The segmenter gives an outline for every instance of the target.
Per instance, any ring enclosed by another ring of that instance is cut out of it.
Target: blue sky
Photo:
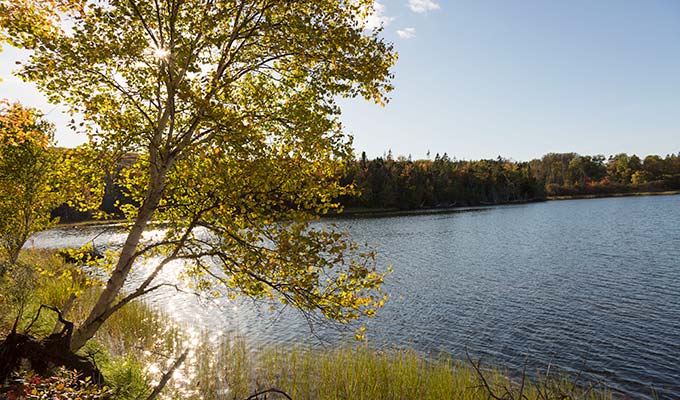
[[[390,104],[385,108],[354,102],[345,106],[346,127],[355,135],[355,148],[374,157],[390,149],[396,154],[412,154],[414,158],[423,158],[428,150],[466,159],[488,158],[500,155],[518,160],[527,160],[549,152],[575,151],[582,154],[611,153],[664,154],[680,152],[680,2],[676,1],[508,0],[429,1],[439,6],[418,14],[410,8],[408,0],[382,0],[383,16],[393,18],[385,28],[384,36],[395,43],[400,56],[396,69],[395,89]],[[413,27],[414,36],[408,39],[399,38],[397,31]]]
[[[460,159],[494,158],[499,155],[517,160],[527,160],[551,152],[577,152],[583,154],[635,153],[639,155],[680,153],[680,2],[676,0],[562,0],[466,0],[381,0],[371,23],[384,23],[384,38],[393,42],[400,55],[396,68],[392,101],[384,108],[360,100],[342,101],[346,131],[353,134],[356,152],[366,151],[369,157],[379,156],[391,149],[393,153],[424,158],[428,149],[432,155],[445,152]],[[8,76],[18,54],[9,48],[0,54],[0,74],[5,80],[0,86],[0,95],[42,108],[58,126],[58,139],[62,145],[74,145],[84,138],[69,131],[59,110],[41,99],[33,88]]]

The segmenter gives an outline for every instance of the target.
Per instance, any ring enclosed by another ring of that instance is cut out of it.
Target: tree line
[[[576,153],[550,153],[528,162],[518,162],[503,158],[469,161],[452,159],[445,153],[441,156],[437,153],[433,159],[417,160],[401,156],[395,158],[390,151],[386,156],[369,160],[364,152],[358,160],[350,163],[342,174],[341,180],[347,184],[354,184],[360,195],[343,197],[340,202],[347,208],[374,208],[409,210],[413,209],[511,203],[543,200],[555,196],[594,195],[636,192],[656,192],[680,189],[680,153],[665,156],[651,155],[641,159],[635,155],[620,154],[608,157],[601,155],[580,155]]]
[[[502,158],[469,161],[450,158],[446,153],[442,155],[436,154],[434,159],[413,160],[409,157],[400,156],[395,157],[389,152],[386,156],[368,159],[364,152],[358,159],[350,161],[337,173],[342,186],[354,185],[355,190],[336,199],[347,209],[392,209],[405,210],[501,204],[540,201],[559,196],[599,195],[680,190],[680,153],[667,155],[664,159],[657,155],[650,155],[642,159],[635,155],[619,154],[608,157],[601,155],[580,155],[576,153],[549,153],[538,159],[520,162]],[[107,177],[100,211],[112,216],[122,215],[118,208],[119,204],[134,204],[123,188],[114,184],[112,177]],[[62,222],[75,222],[91,219],[91,212],[83,212],[64,204],[53,211],[52,216],[60,218]],[[136,159],[136,155],[129,155],[119,160],[118,173],[133,165]]]
[[[573,153],[551,153],[529,163],[534,177],[543,183],[547,196],[603,194],[638,192],[655,192],[675,190],[680,189],[680,151],[676,154],[670,154],[663,158],[657,155],[649,155],[642,159],[635,155],[630,155],[623,153],[606,158],[602,155],[584,156]]]
[[[341,198],[341,203],[347,207],[398,209],[410,209],[461,206],[531,201],[544,197],[543,185],[533,176],[529,163],[512,162],[501,158],[493,160],[463,161],[451,159],[446,153],[442,156],[436,155],[434,160],[414,160],[401,156],[395,159],[390,152],[387,156],[368,160],[364,152],[359,160],[349,164],[341,179],[348,183],[354,183],[360,193],[358,196]]]

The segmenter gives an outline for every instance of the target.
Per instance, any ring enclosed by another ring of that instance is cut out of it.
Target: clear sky
[[[551,152],[577,152],[583,154],[635,153],[639,155],[680,153],[680,0],[561,0],[380,0],[372,24],[383,22],[385,39],[394,42],[399,55],[392,101],[384,108],[359,100],[343,101],[345,127],[355,138],[356,152],[366,151],[369,157],[379,156],[391,149],[393,153],[424,158],[428,149],[432,156],[437,152],[461,159],[495,158],[499,155],[517,160],[527,160]],[[58,126],[58,139],[62,145],[73,145],[84,139],[65,128],[66,118],[37,95],[35,89],[9,76],[18,53],[6,48],[0,55],[0,74],[5,80],[0,86],[0,96],[41,107]]]

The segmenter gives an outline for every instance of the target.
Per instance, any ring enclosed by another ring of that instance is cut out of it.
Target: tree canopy
[[[364,252],[341,233],[310,228],[309,223],[317,215],[339,206],[332,200],[352,188],[337,182],[336,170],[351,153],[350,140],[341,132],[337,97],[363,97],[383,105],[391,88],[391,68],[396,58],[392,46],[381,39],[378,31],[365,31],[363,19],[372,10],[372,1],[340,0],[285,1],[265,0],[156,0],[47,2],[37,7],[33,2],[10,0],[0,13],[0,22],[10,43],[32,50],[30,59],[19,74],[39,87],[53,101],[65,104],[84,117],[89,138],[110,163],[131,151],[140,155],[135,165],[111,177],[134,201],[123,209],[131,224],[127,239],[112,267],[112,274],[98,303],[73,337],[72,346],[79,349],[112,313],[129,301],[161,286],[153,282],[164,265],[174,259],[185,259],[198,287],[216,292],[215,282],[225,294],[276,299],[309,313],[319,312],[326,317],[343,322],[374,313],[385,298],[379,288],[385,274],[377,271],[370,252]],[[120,301],[119,293],[135,260],[158,253],[164,257],[144,282]],[[142,232],[154,218],[170,223],[164,237],[154,242],[142,241]]]

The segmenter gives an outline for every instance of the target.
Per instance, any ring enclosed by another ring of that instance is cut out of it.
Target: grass
[[[364,345],[348,346],[327,350],[304,348],[270,348],[248,353],[244,338],[223,342],[221,351],[214,355],[214,368],[210,369],[210,376],[201,377],[199,373],[195,378],[197,382],[210,382],[210,386],[199,388],[200,398],[209,399],[245,399],[252,393],[270,388],[276,388],[284,391],[296,400],[334,400],[347,399],[384,400],[419,399],[426,400],[454,399],[467,400],[487,398],[488,394],[473,366],[466,362],[456,361],[445,355],[426,358],[411,350],[376,350]],[[495,393],[510,398],[505,389],[518,399],[519,385],[509,379],[504,371],[490,368],[482,373]],[[541,395],[547,388],[551,395],[561,392],[569,393],[572,386],[565,377],[549,381],[546,385],[529,383],[522,393],[530,400],[545,398]],[[606,399],[612,397],[603,390],[592,391],[576,390],[572,398],[587,399]]]
[[[273,388],[283,390],[295,400],[313,399],[318,400],[362,399],[381,400],[422,399],[472,399],[489,398],[477,372],[470,363],[453,360],[447,355],[424,357],[411,350],[376,350],[362,344],[349,345],[326,350],[298,347],[272,347],[253,349],[245,338],[214,335],[179,326],[164,314],[150,308],[141,302],[133,302],[112,316],[83,351],[93,356],[118,399],[146,398],[162,375],[186,347],[190,349],[186,362],[177,370],[163,394],[164,398],[217,400],[245,399],[257,391]],[[0,288],[0,335],[9,331],[16,315],[24,307],[19,329],[25,329],[42,303],[62,307],[72,290],[71,281],[42,275],[35,272],[35,266],[58,272],[68,268],[52,251],[34,251],[22,254],[21,262],[25,267],[14,273],[10,285]],[[508,398],[518,398],[519,383],[508,379],[508,372],[498,369],[485,369],[483,373],[493,391]],[[558,377],[547,382],[529,383],[523,392],[527,400],[544,399],[541,391],[550,388],[552,393],[568,392],[572,385],[566,377]],[[92,288],[84,290],[67,316],[71,321],[82,321],[95,301],[100,289]],[[43,313],[30,330],[35,336],[48,335],[57,321],[53,313]],[[576,390],[579,399],[606,399],[612,397],[605,390],[599,389],[588,393]],[[270,393],[268,399],[282,398]]]

